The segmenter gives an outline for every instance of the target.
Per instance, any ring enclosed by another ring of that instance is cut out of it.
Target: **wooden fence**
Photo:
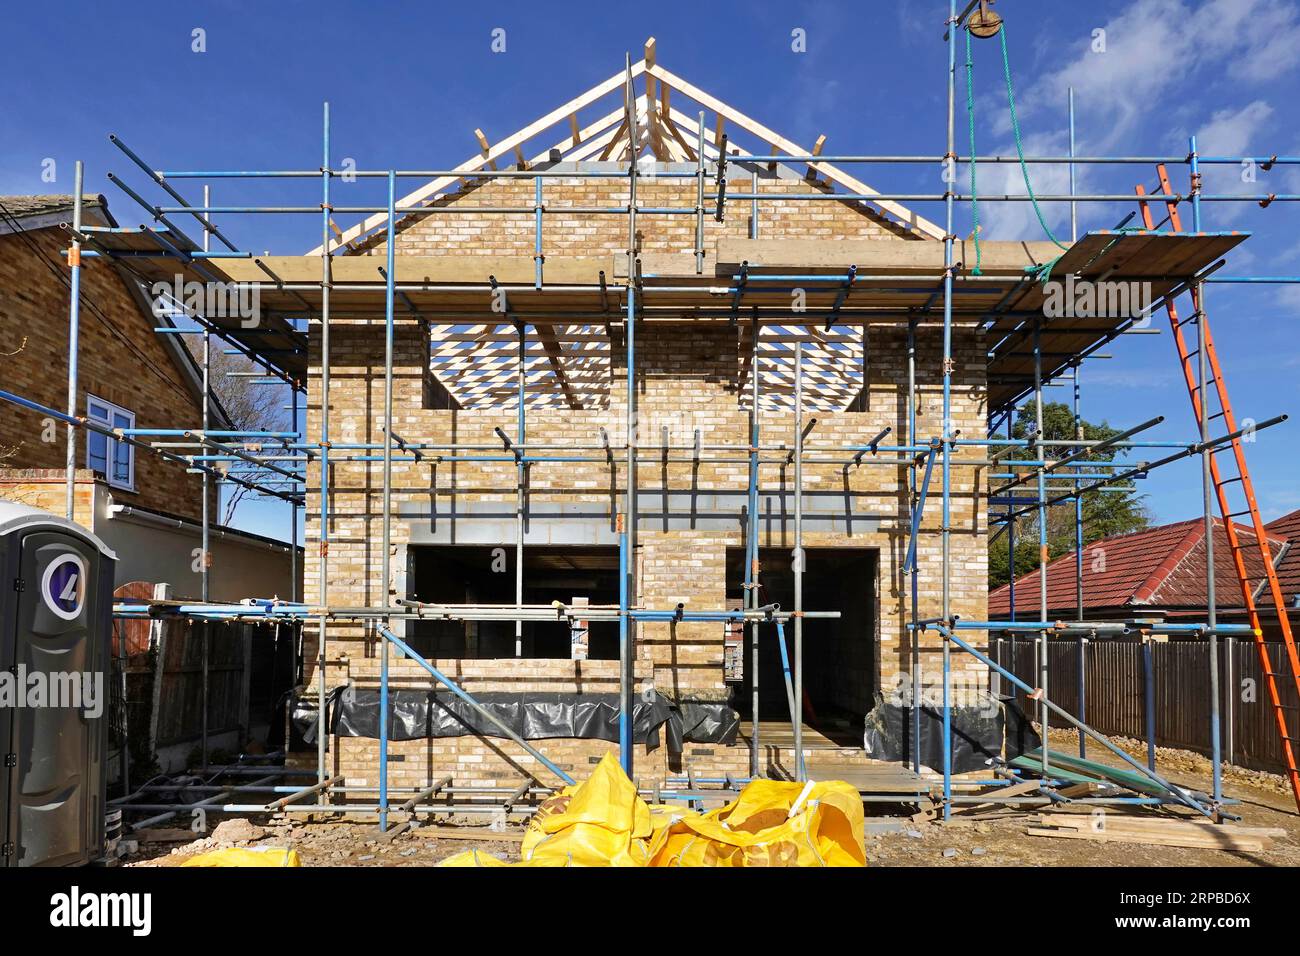
[[[115,619],[112,645],[110,746],[114,760],[112,778],[120,779],[122,737],[128,738],[132,764],[149,764],[161,748],[189,743],[199,747],[203,728],[203,633],[208,629],[208,737],[235,730],[243,741],[249,721],[249,668],[246,664],[251,625],[229,623],[193,624],[183,620],[137,620]],[[116,598],[166,597],[166,587],[133,581],[116,589]]]
[[[1103,734],[1146,740],[1146,657],[1142,642],[1129,640],[1048,640],[1048,698]],[[1219,639],[1221,750],[1224,761],[1247,767],[1284,773],[1285,769],[1280,738],[1254,640]],[[1151,641],[1149,661],[1154,688],[1156,745],[1209,754],[1211,717],[1209,649],[1208,641]],[[989,639],[991,658],[1033,687],[1039,686],[1039,640],[1025,637]],[[1300,707],[1282,644],[1266,644],[1291,729],[1300,725]],[[1080,708],[1080,660],[1084,661],[1084,708]],[[1038,708],[1017,690],[1027,714],[1036,714]],[[994,674],[994,689],[1011,690],[1004,680],[1000,689]],[[1052,726],[1069,726],[1054,716]]]

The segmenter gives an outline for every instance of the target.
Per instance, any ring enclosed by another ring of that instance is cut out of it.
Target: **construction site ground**
[[[1284,777],[1225,765],[1223,779],[1224,797],[1240,801],[1227,809],[1241,818],[1240,826],[1276,828],[1287,832],[1272,839],[1269,849],[1251,852],[1032,836],[1028,832],[1042,814],[1080,812],[1080,808],[1062,809],[1007,807],[956,810],[951,821],[915,822],[912,808],[878,804],[869,805],[865,843],[868,866],[1158,866],[1181,867],[1244,866],[1300,866],[1300,820]],[[374,867],[427,866],[471,848],[511,861],[518,859],[525,821],[489,824],[486,816],[460,819],[457,825],[421,820],[419,825],[386,840],[378,835],[374,821],[267,814],[259,817],[224,818],[208,836],[191,840],[185,831],[170,828],[129,835],[128,840],[142,837],[137,850],[114,865],[174,867],[201,853],[229,846],[293,847],[303,866],[369,866]],[[1158,768],[1170,781],[1196,789],[1209,789],[1210,762],[1199,754],[1162,748],[1157,753]],[[1190,819],[1191,810],[1107,808],[1106,813]],[[1052,730],[1052,748],[1073,753],[1078,739],[1072,732]],[[1139,741],[1118,739],[1113,741],[1137,759],[1145,761],[1145,746]],[[1122,767],[1123,762],[1095,745],[1088,746],[1088,758]]]

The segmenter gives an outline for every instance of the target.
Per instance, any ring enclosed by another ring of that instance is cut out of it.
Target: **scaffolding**
[[[829,155],[791,143],[659,66],[650,41],[644,58],[496,146],[480,135],[481,155],[451,170],[341,170],[331,153],[329,104],[324,106],[319,169],[163,170],[152,167],[115,136],[110,140],[167,198],[156,204],[110,173],[109,177],[154,223],[136,228],[83,224],[80,162],[68,260],[71,272],[68,408],[57,410],[4,390],[0,398],[66,423],[69,517],[78,429],[101,433],[203,475],[203,550],[208,554],[209,489],[233,483],[304,509],[309,467],[319,475],[318,601],[251,598],[239,604],[210,602],[207,559],[200,602],[121,601],[116,616],[316,625],[316,782],[288,783],[302,771],[226,767],[233,781],[208,784],[216,795],[179,808],[148,802],[149,785],[116,803],[137,811],[308,811],[376,813],[386,832],[390,810],[484,807],[485,790],[459,802],[450,780],[416,792],[388,786],[389,653],[414,661],[567,784],[572,778],[392,631],[401,620],[512,621],[518,638],[526,621],[610,621],[618,624],[620,673],[619,753],[632,776],[637,625],[663,621],[735,622],[749,630],[754,658],[751,777],[760,775],[757,665],[760,626],[774,625],[783,661],[798,780],[803,778],[803,622],[840,612],[803,606],[803,468],[811,463],[892,468],[907,491],[901,588],[910,607],[912,766],[920,798],[920,638],[937,634],[942,646],[943,810],[1000,797],[970,793],[952,771],[952,653],[966,653],[1037,702],[1043,737],[1041,792],[1001,797],[1007,804],[1060,802],[1046,732],[1054,716],[1131,766],[1155,787],[1156,796],[1084,798],[1083,803],[1171,803],[1219,820],[1231,802],[1222,796],[1216,641],[1231,635],[1263,640],[1238,537],[1228,532],[1251,613],[1249,625],[1217,620],[1213,556],[1207,561],[1208,617],[1200,623],[1083,620],[1083,498],[1179,460],[1200,459],[1208,546],[1216,500],[1227,528],[1244,512],[1267,549],[1240,439],[1285,421],[1285,414],[1239,428],[1232,415],[1204,312],[1205,288],[1211,283],[1300,282],[1297,276],[1221,276],[1224,257],[1244,235],[1200,231],[1202,203],[1291,203],[1300,194],[1209,194],[1201,188],[1201,169],[1252,162],[1262,169],[1300,165],[1300,157],[1202,156],[1193,138],[1186,156],[1075,156],[1073,94],[1069,99],[1070,149],[1068,156],[976,156],[957,152],[958,38],[965,31],[969,57],[972,16],[986,34],[987,3],[951,1],[943,35],[947,51],[947,142],[943,155]],[[146,283],[174,276],[209,284],[237,277],[273,304],[273,320],[253,328],[174,303],[192,324],[163,326],[160,334],[201,334],[203,387],[208,392],[212,338],[254,364],[258,382],[290,387],[294,428],[280,432],[212,431],[206,413],[199,429],[112,429],[77,413],[77,376],[80,270],[89,258],[113,259]],[[1047,692],[1048,636],[1098,639],[1134,633],[1201,637],[1210,643],[1212,789],[1202,794],[1174,784],[1056,705]],[[436,604],[389,598],[394,463],[506,462],[516,474],[516,601],[505,604]],[[669,459],[746,465],[744,604],[740,609],[638,606],[634,573],[639,507],[638,464]],[[637,331],[646,318],[685,309],[699,319],[749,326],[746,382],[749,432],[743,443],[653,444],[637,433]],[[616,606],[526,605],[522,561],[528,475],[536,467],[588,461],[616,468],[620,458],[626,479],[617,520],[619,597]],[[742,264],[718,277],[705,272],[704,218],[723,222],[733,204],[748,205],[751,240],[760,237],[763,203],[773,200],[869,204],[895,217],[898,230],[942,244],[938,266],[897,273],[855,264],[791,275]],[[1149,332],[1141,318],[1167,309],[1193,401],[1198,434],[1185,442],[1143,440],[1155,418],[1105,440],[1043,438],[1044,387],[1069,383],[1078,422],[1082,364],[1123,335]],[[395,241],[404,222],[467,209],[440,200],[457,183],[515,179],[533,183],[533,204],[469,207],[477,215],[515,214],[532,217],[534,273],[469,281],[453,276],[430,282],[400,280]],[[988,514],[1014,541],[1016,517],[1036,515],[1040,548],[1037,614],[1029,619],[963,620],[952,612],[951,545],[954,473],[989,470]],[[430,323],[448,350],[436,355],[464,408],[517,406],[516,434],[497,429],[499,445],[431,442],[393,429],[394,334],[398,310]],[[327,650],[331,628],[361,621],[381,639],[379,786],[354,788],[326,770]],[[866,350],[851,331],[885,320],[907,323],[906,436],[891,436],[892,425],[864,444],[826,444],[813,438],[819,408],[845,408],[857,390],[822,375],[825,355],[846,356],[866,373]],[[330,602],[331,465],[346,461],[382,466],[382,603],[359,608]],[[562,208],[566,215],[627,218],[626,270],[592,284],[547,278],[546,183],[555,177],[625,183],[623,205]],[[1072,241],[1043,269],[981,270],[978,228],[972,248],[953,233],[959,203],[1069,203]],[[331,324],[354,316],[348,306],[385,323],[381,442],[340,442],[330,426]],[[776,463],[793,465],[794,607],[761,605],[757,585],[759,468]],[[626,432],[560,446],[529,442],[526,411],[536,406],[583,407],[620,344],[626,367]],[[1045,319],[1042,279],[1084,273],[1153,282],[1156,296],[1141,315],[1105,324]],[[319,216],[318,277],[238,247],[216,224],[221,216]],[[987,434],[964,437],[952,427],[955,323],[976,318],[990,334]],[[1046,585],[1048,509],[1073,508],[1079,614],[1076,621],[1049,620]],[[679,216],[694,224],[695,280],[646,271],[638,249],[638,218]],[[974,170],[1001,164],[1051,164],[1070,168],[1068,194],[976,194]],[[916,340],[921,326],[942,330],[942,427],[938,435],[918,432]],[[209,188],[226,180],[318,181],[318,205],[213,205]],[[1159,168],[1158,189],[1130,194],[1076,194],[1073,173],[1082,163]],[[951,170],[943,193],[878,193],[839,168],[873,165]],[[1035,687],[972,644],[972,633],[1025,635],[1043,646]],[[921,618],[919,537],[926,508],[939,507],[941,613]],[[695,184],[694,205],[652,208],[637,201],[644,149],[671,161],[652,175]],[[1077,233],[1077,203],[1137,202],[1143,225]],[[308,385],[307,325],[319,328],[319,435],[298,427],[299,398]],[[806,164],[808,180],[836,185],[801,193],[760,191],[759,170]],[[344,175],[385,184],[387,204],[337,206],[330,187]],[[347,254],[371,239],[388,245],[380,282],[347,270]],[[553,149],[529,161],[521,149],[529,140],[568,121],[563,165]],[[1234,513],[1214,455],[1231,450],[1248,509]],[[1300,669],[1272,563],[1264,562],[1295,682]],[[1300,789],[1276,675],[1265,667],[1299,807]],[[759,432],[761,403],[792,413],[791,431],[775,440]],[[579,130],[578,110],[618,93],[623,103],[596,123]],[[747,153],[728,138],[726,122],[774,148]],[[1013,438],[1012,421],[1024,402],[1034,409],[1037,431]],[[702,782],[692,777],[659,797],[699,800]],[[515,809],[546,788],[527,781],[503,800]],[[943,223],[937,226],[897,204],[940,205]],[[808,292],[808,312],[792,317],[786,293],[797,285]],[[203,183],[202,206],[186,201],[176,184]],[[1153,461],[1096,460],[1105,452],[1152,454]],[[692,117],[669,105],[669,91],[700,106]],[[1186,167],[1189,189],[1176,192],[1166,171]],[[469,362],[455,349],[466,342],[494,361]],[[397,183],[413,178],[427,184],[399,201]],[[350,231],[336,228],[336,214],[367,217]],[[1024,783],[1004,771],[979,787]],[[736,191],[728,173],[749,174],[749,190]],[[1190,296],[1191,317],[1179,320],[1175,301]],[[959,165],[971,174],[968,193],[956,188]],[[733,792],[744,781],[726,778],[712,794]],[[1194,324],[1199,348],[1187,349],[1183,329]],[[1182,232],[1178,211],[1192,210],[1192,231]],[[509,304],[502,314],[484,305],[493,296]],[[258,792],[277,797],[266,804],[242,799]]]

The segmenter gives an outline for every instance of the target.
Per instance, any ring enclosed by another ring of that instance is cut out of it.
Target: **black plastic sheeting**
[[[994,758],[1010,760],[1040,745],[1040,738],[1014,698],[989,695],[978,704],[950,707],[952,734],[952,772],[959,773],[985,769]],[[864,748],[869,756],[883,760],[909,762],[913,759],[914,720],[912,707],[905,703],[888,702],[878,694],[876,704],[865,720]],[[943,714],[941,706],[929,706],[923,703],[921,707],[920,734],[920,764],[936,771],[943,769]]]
[[[474,695],[480,705],[525,740],[564,738],[618,740],[619,696],[614,693],[537,692],[533,693],[485,692]],[[640,695],[633,709],[633,740],[653,750],[659,746],[662,728],[670,753],[680,753],[685,742],[734,744],[739,728],[739,715],[725,703],[685,700],[675,703],[657,692]],[[459,697],[444,691],[397,689],[389,691],[389,740],[406,740],[466,736],[507,737],[496,725]],[[327,725],[332,736],[379,738],[379,689],[340,686],[327,696]],[[292,722],[305,745],[316,742],[316,708],[312,699],[296,699]]]

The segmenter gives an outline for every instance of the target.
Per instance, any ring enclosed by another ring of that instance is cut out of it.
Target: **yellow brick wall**
[[[389,742],[389,787],[421,790],[449,773],[457,787],[515,787],[525,775],[546,786],[558,788],[564,784],[535,758],[509,739],[464,737]],[[720,778],[728,774],[738,779],[749,777],[749,758],[747,748],[685,743],[681,759],[671,759],[661,730],[658,749],[651,750],[637,744],[633,775],[647,787],[674,777],[684,777],[686,765],[700,778]],[[342,738],[329,758],[332,773],[344,775],[348,787],[378,787],[379,740],[371,738]],[[562,738],[533,742],[546,758],[577,780],[585,779],[606,752],[618,753],[617,743],[603,740]],[[764,767],[788,771],[793,764],[788,748],[765,748]],[[356,802],[375,803],[376,793],[348,796]],[[393,793],[389,800],[397,804],[403,800]]]
[[[62,516],[66,514],[66,471],[62,469],[18,469],[0,468],[0,496],[10,500]],[[74,476],[73,520],[93,531],[94,515],[94,493],[98,480],[91,470],[77,469]]]
[[[452,253],[472,256],[533,255],[536,247],[533,213],[475,213],[475,207],[532,208],[535,203],[534,179],[496,179],[440,201],[442,207],[467,211],[426,214],[399,225],[401,254],[434,256]],[[556,177],[543,180],[543,254],[592,257],[627,253],[628,216],[564,213],[564,207],[627,209],[628,187],[626,179],[585,178],[567,179]],[[837,200],[760,200],[759,231],[763,238],[854,239],[915,236],[897,224],[861,207]],[[639,253],[692,253],[695,249],[695,216],[648,213],[638,215]],[[694,208],[696,198],[694,181],[662,177],[658,179],[641,177],[637,187],[638,206],[650,208]],[[723,223],[714,220],[715,204],[705,203],[703,247],[711,251],[720,238],[748,238],[752,203],[741,199],[728,203]],[[812,193],[816,187],[807,182],[759,178],[759,193]],[[363,246],[365,254],[380,256],[387,254],[382,231]],[[749,175],[740,175],[729,184],[729,192],[750,192]],[[715,192],[710,181],[705,192]]]

